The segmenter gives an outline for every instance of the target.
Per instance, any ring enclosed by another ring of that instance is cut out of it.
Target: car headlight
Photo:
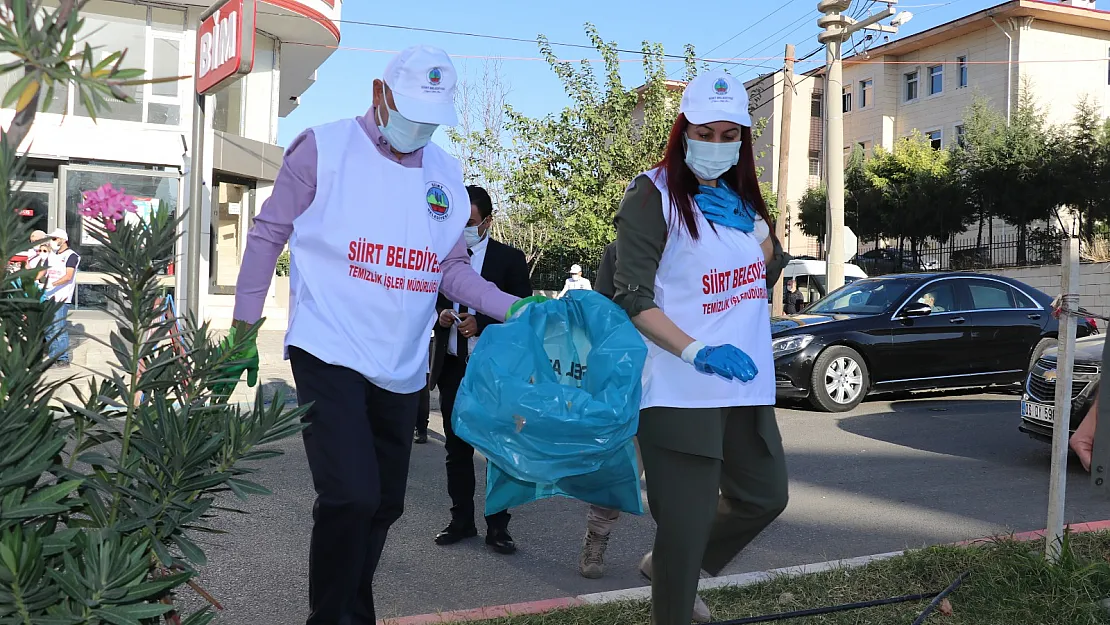
[[[773,357],[776,357],[803,350],[816,338],[812,335],[793,335],[772,340]]]

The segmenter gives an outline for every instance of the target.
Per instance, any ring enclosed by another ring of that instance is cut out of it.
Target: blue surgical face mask
[[[399,153],[406,154],[412,153],[424,147],[428,144],[439,125],[410,121],[394,109],[390,109],[388,123],[381,125],[381,112],[377,113],[379,130],[393,148]]]
[[[707,181],[712,181],[717,179],[738,163],[741,141],[719,143],[702,141],[685,137],[686,149],[685,163],[698,178]]]

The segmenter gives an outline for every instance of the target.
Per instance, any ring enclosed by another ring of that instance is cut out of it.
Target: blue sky
[[[517,0],[481,0],[474,2],[435,0],[388,2],[346,0],[342,19],[406,26],[524,38],[534,42],[513,42],[341,23],[342,47],[398,50],[421,42],[442,47],[451,54],[475,56],[539,57],[534,39],[540,32],[553,41],[588,45],[583,26],[587,21],[596,25],[602,38],[628,50],[640,50],[642,40],[663,43],[666,53],[681,55],[685,44],[695,44],[698,55],[711,58],[748,57],[781,57],[786,42],[795,43],[799,57],[817,48],[817,0],[784,0],[775,3],[752,0],[697,0],[676,3],[657,0],[563,0],[559,2],[533,2]],[[279,142],[284,145],[305,128],[365,112],[371,102],[372,80],[381,75],[390,54],[340,49],[319,69],[317,81],[302,97],[299,108],[279,123]],[[545,62],[533,60],[503,60],[500,67],[511,90],[508,101],[525,114],[538,116],[559,110],[568,103],[559,81]],[[905,0],[897,7],[915,14],[898,36],[912,34],[999,3],[1003,0]],[[597,58],[596,51],[555,46],[556,54],[565,59]],[[455,59],[460,75],[477,74],[485,61],[477,59]],[[625,63],[623,77],[631,87],[643,78],[639,63]],[[728,70],[746,79],[768,70],[735,65]],[[782,60],[749,61],[778,67]],[[672,64],[675,76],[681,76],[682,62]],[[1099,9],[1110,9],[1110,0],[1098,0]],[[797,71],[812,69],[814,64],[803,64]],[[856,0],[852,10],[869,3]],[[626,52],[621,58],[636,58]],[[821,52],[813,60],[824,59]]]

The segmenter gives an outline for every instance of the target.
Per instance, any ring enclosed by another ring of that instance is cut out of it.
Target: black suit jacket
[[[481,272],[481,276],[494,284],[502,291],[522,298],[533,294],[526,257],[522,251],[492,239],[487,242],[487,248]],[[457,332],[456,326],[445,328],[437,322],[434,327],[434,336],[431,354],[432,361],[428,388],[435,386],[445,357],[451,332]],[[503,321],[477,313],[478,337],[488,325]],[[436,306],[437,313],[454,306],[455,303],[440,294]]]

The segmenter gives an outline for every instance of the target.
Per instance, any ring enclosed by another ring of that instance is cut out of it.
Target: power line
[[[705,53],[707,55],[719,49],[734,40],[741,35],[747,32],[759,24],[791,5],[799,0],[790,0],[790,2],[786,2],[782,4],[776,9],[759,20],[751,24],[742,30],[733,35]]]
[[[812,14],[807,11],[804,15],[775,32],[745,49],[744,51],[735,56],[742,57],[753,50],[757,49],[761,46],[767,47],[766,42],[773,40],[772,44],[782,40],[795,32],[804,26],[804,21],[812,19]],[[796,27],[785,35],[780,35],[792,26]],[[737,65],[736,63],[731,63],[730,66]],[[777,35],[778,39],[774,39]]]

